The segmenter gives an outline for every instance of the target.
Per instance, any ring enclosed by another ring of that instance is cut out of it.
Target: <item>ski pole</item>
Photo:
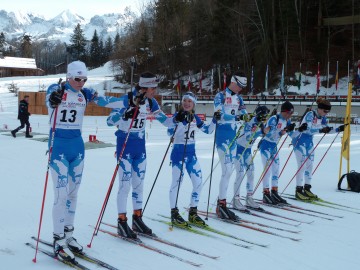
[[[57,116],[58,106],[57,106],[54,111],[54,119],[52,129],[51,138],[48,156],[47,169],[46,173],[45,180],[43,195],[41,208],[39,225],[36,243],[35,255],[32,261],[36,264],[37,258],[38,247],[40,236],[40,234],[42,223],[43,214],[45,201],[47,188],[49,173],[50,164],[54,141]]]
[[[309,158],[315,150],[319,144],[325,136],[328,133],[324,133],[324,134],[316,145],[310,153],[308,154],[306,158],[298,169],[294,175],[288,183],[284,189],[281,193],[282,194],[284,193],[286,189],[289,185],[299,172]]]
[[[255,193],[260,184],[268,171],[270,168],[272,164],[276,158],[278,154],[285,142],[288,136],[288,134],[287,134],[284,140],[279,148],[271,160],[270,164],[264,168],[263,172],[260,177],[258,182],[257,183],[253,193]],[[280,141],[281,137],[280,137],[278,142],[277,145]]]
[[[178,182],[177,195],[176,194],[175,208],[177,208],[178,197],[180,188],[180,185],[182,181],[183,177],[183,172],[185,160],[186,152],[187,145],[189,137],[189,132],[191,124],[191,122],[189,122],[186,134],[184,148],[182,160],[180,173]],[[173,223],[172,226],[173,228]]]
[[[209,206],[210,197],[211,189],[212,177],[213,169],[214,157],[216,141],[216,136],[218,127],[218,123],[216,122],[215,130],[214,135],[213,149],[212,154],[211,170],[210,175],[209,190],[208,194],[207,209],[206,216],[205,220],[208,220]]]
[[[162,167],[166,157],[171,144],[173,141],[174,136],[176,132],[178,126],[177,124],[174,130],[173,135],[171,137],[167,148],[162,161],[159,169],[155,178],[154,182],[152,186],[149,194],[144,207],[143,208],[142,213],[144,213],[148,202],[151,195],[156,182]]]
[[[240,135],[240,133],[245,124],[244,124],[240,126],[239,129],[234,137],[228,146],[226,150],[226,152],[229,151],[229,150],[234,142],[235,142],[235,140],[243,136],[244,136],[244,134]],[[203,183],[202,185],[204,186],[209,179],[213,171],[216,169],[220,162],[220,160],[218,160],[218,161],[212,169],[210,173]]]
[[[118,159],[117,162],[112,178],[110,182],[108,190],[104,201],[95,227],[91,239],[90,243],[87,245],[90,249],[91,248],[92,242],[100,227],[101,222],[110,196],[115,179],[119,168],[122,157],[123,154],[126,147],[127,143],[134,120],[136,117],[139,109],[136,105],[135,110],[135,111],[128,129],[127,135],[124,142]]]
[[[312,173],[313,176],[314,174],[322,161],[328,152],[332,145],[336,139],[340,132],[338,132],[328,148],[325,153],[321,159]]]

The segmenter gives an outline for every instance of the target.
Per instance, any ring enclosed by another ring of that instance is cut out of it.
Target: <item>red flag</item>
[[[179,96],[180,94],[180,79],[178,79],[176,89]]]
[[[317,85],[316,87],[317,95],[320,91],[320,63],[318,63],[317,79]]]
[[[227,85],[226,84],[226,74],[224,71],[224,79],[223,86],[223,90],[225,90]]]
[[[336,92],[338,89],[338,79],[339,81],[338,76],[338,62],[337,60],[336,69],[336,76],[335,80]]]

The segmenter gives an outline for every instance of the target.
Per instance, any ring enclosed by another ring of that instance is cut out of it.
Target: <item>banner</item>
[[[280,87],[281,95],[283,96],[285,95],[285,91],[284,78],[284,65],[283,63],[282,70],[282,74],[280,83]]]
[[[266,67],[265,82],[265,91],[268,91],[268,64]]]
[[[252,66],[251,76],[250,91],[252,95],[254,92],[254,66]]]

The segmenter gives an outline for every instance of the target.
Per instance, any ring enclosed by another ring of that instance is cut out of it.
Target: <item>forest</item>
[[[347,62],[351,69],[360,57],[360,6],[358,1],[352,0],[190,0],[157,0],[143,6],[140,15],[126,27],[126,34],[101,40],[95,31],[92,40],[86,40],[79,24],[74,30],[70,44],[39,44],[26,39],[20,40],[18,48],[23,52],[27,49],[27,57],[35,57],[39,66],[49,73],[53,72],[54,64],[71,59],[82,59],[92,68],[99,66],[111,59],[115,69],[124,71],[118,79],[130,81],[130,69],[134,68],[135,77],[143,71],[148,70],[160,75],[165,83],[183,76],[214,70],[221,73],[230,73],[239,69],[250,75],[253,69],[256,78],[264,78],[267,67],[270,85],[278,82],[284,64],[285,75],[292,75],[296,72],[310,71],[314,74],[320,64],[322,74],[326,73],[327,63],[332,63],[332,69],[339,60],[339,75],[344,77],[348,73]],[[263,88],[263,80],[255,80],[255,88]],[[4,38],[0,35],[0,49]]]

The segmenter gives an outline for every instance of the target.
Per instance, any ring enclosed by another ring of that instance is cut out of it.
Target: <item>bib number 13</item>
[[[72,123],[76,121],[76,117],[77,111],[75,110],[70,110],[69,112],[66,110],[62,110],[61,112],[62,116],[60,120],[60,122],[70,122]]]

